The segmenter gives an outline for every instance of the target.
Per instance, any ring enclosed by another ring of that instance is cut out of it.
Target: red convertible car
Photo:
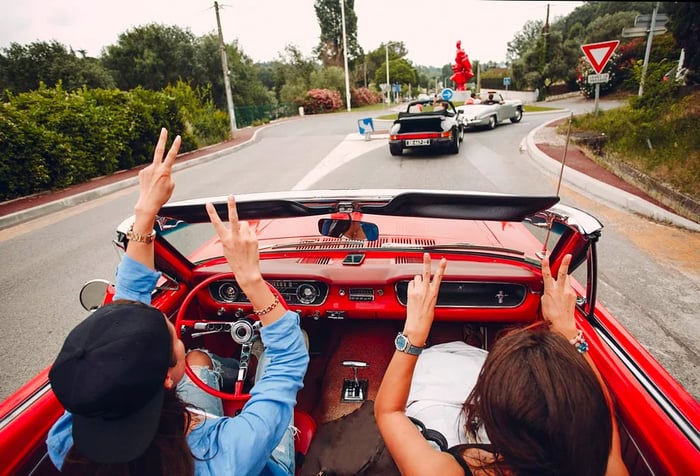
[[[589,344],[589,352],[610,389],[619,426],[625,464],[632,475],[697,475],[700,467],[700,407],[697,401],[644,349],[596,299],[598,270],[597,247],[604,226],[594,217],[581,210],[560,204],[557,196],[528,196],[421,190],[318,190],[242,195],[236,196],[239,218],[251,222],[259,237],[261,270],[267,282],[277,290],[289,308],[298,312],[309,339],[310,363],[295,411],[296,425],[302,430],[296,443],[299,455],[308,455],[324,426],[340,421],[374,399],[394,348],[393,340],[405,320],[408,281],[421,272],[424,252],[449,261],[440,289],[430,341],[430,345],[462,340],[477,333],[480,347],[488,351],[504,328],[528,325],[541,318],[539,302],[543,287],[541,259],[548,252],[555,274],[565,254],[573,254],[571,269],[578,298],[576,319]],[[228,268],[201,199],[167,204],[161,209],[156,226],[156,266],[162,273],[152,304],[170,316],[187,348],[201,347],[250,363],[221,394],[227,414],[235,415],[248,398],[256,366],[250,349],[258,334],[249,303]],[[0,405],[0,473],[16,475],[58,474],[46,454],[45,438],[50,427],[63,411],[48,382],[46,369]],[[90,295],[94,282],[82,291],[83,304],[89,309],[110,299],[110,286],[103,282],[97,301]],[[315,474],[317,460],[299,458],[298,474]],[[115,245],[124,250],[130,217],[118,227]],[[226,197],[213,200],[221,217],[227,216]]]

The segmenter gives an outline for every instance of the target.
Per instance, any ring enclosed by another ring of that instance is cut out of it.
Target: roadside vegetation
[[[39,41],[26,45],[13,43],[0,51],[0,201],[64,187],[149,161],[152,137],[162,125],[181,134],[185,151],[230,139],[231,131],[228,103],[217,34],[198,36],[176,25],[147,24],[123,32],[115,44],[106,46],[97,59],[54,41]],[[698,117],[687,111],[687,120],[671,119],[694,107],[692,99],[683,99],[688,89],[679,88],[671,94],[653,88],[661,73],[670,74],[683,50],[685,59],[683,81],[690,88],[700,79],[700,8],[695,3],[662,2],[660,11],[669,15],[669,33],[655,37],[649,60],[649,77],[643,98],[630,105],[632,112],[616,121],[609,114],[577,124],[577,128],[607,131],[610,151],[620,155],[631,154],[626,160],[688,193],[697,194],[698,147],[692,135],[673,127],[691,127]],[[308,57],[292,44],[284,45],[278,60],[255,64],[235,41],[223,45],[228,61],[233,116],[237,127],[257,126],[282,117],[297,115],[300,107],[308,114],[345,111],[346,97],[341,10],[338,0],[315,0],[315,13],[320,29],[319,44]],[[545,21],[545,3],[542,20],[526,22],[508,45],[505,65],[471,58],[473,70],[479,69],[480,84],[468,83],[470,89],[501,88],[504,77],[510,77],[512,90],[538,91],[539,99],[576,90],[590,98],[593,90],[586,82],[590,67],[582,56],[580,45],[619,38],[623,28],[632,26],[638,14],[650,14],[653,2],[585,2],[568,16]],[[345,0],[347,47],[351,103],[353,110],[381,110],[386,108],[386,69],[390,69],[392,83],[398,84],[404,96],[435,93],[450,85],[451,63],[440,66],[414,64],[403,42],[391,40],[367,51],[357,42],[357,19],[352,0]],[[633,94],[639,83],[645,50],[645,38],[625,38],[605,69],[612,79],[601,88],[601,94]],[[669,129],[665,135],[657,134],[667,121]],[[525,112],[533,112],[538,105],[527,105]]]
[[[572,120],[572,133],[589,137],[590,152],[603,158],[608,157],[626,164],[656,181],[700,203],[700,136],[698,132],[700,125],[700,89],[681,86],[677,82],[663,79],[665,68],[653,67],[648,72],[644,95],[640,97],[634,94],[628,96],[627,104],[620,108],[577,116]],[[560,126],[560,132],[565,133],[564,126]],[[602,165],[610,165],[603,160]]]

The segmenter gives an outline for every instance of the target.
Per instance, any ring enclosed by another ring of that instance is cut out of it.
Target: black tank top
[[[447,449],[447,452],[452,455],[460,466],[464,471],[465,476],[473,476],[471,470],[464,459],[463,455],[464,451],[471,448],[475,448],[483,450],[492,453],[494,452],[492,444],[459,444],[461,445],[456,445]]]

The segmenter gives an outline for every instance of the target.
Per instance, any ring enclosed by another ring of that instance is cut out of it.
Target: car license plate
[[[406,146],[429,146],[430,144],[430,139],[415,139],[411,140],[405,140]]]

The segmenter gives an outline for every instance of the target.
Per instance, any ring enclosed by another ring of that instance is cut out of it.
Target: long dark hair
[[[165,397],[159,425],[156,436],[144,454],[129,463],[103,464],[93,462],[80,455],[74,445],[69,451],[61,470],[62,474],[86,476],[119,476],[194,475],[194,459],[186,439],[187,431],[191,423],[191,416],[184,401],[177,394],[174,388],[165,390]]]
[[[581,354],[563,337],[540,326],[513,331],[498,340],[486,359],[475,386],[464,404],[468,434],[476,439],[479,424],[483,426],[494,449],[494,461],[483,461],[480,468],[498,474],[514,474],[519,476],[544,475],[596,476],[605,474],[612,439],[611,413],[604,393],[594,371]]]

